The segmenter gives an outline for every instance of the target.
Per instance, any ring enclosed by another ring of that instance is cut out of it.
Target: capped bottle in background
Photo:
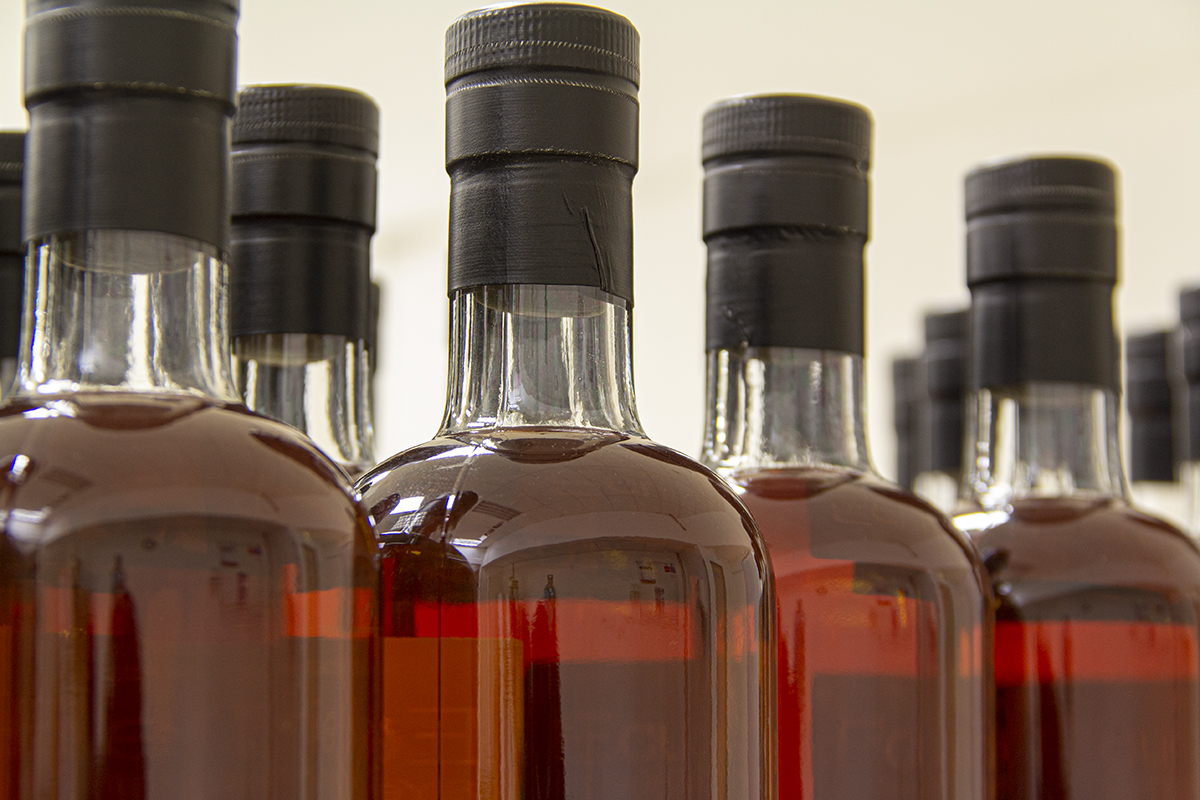
[[[898,357],[892,360],[893,425],[896,441],[896,466],[897,483],[910,491],[915,477],[919,474],[918,421],[924,393],[921,383],[920,357]]]
[[[987,790],[986,666],[991,636],[983,571],[967,542],[936,509],[874,473],[866,445],[863,387],[864,325],[864,250],[868,237],[868,175],[871,123],[867,110],[845,102],[810,96],[778,95],[731,99],[712,106],[704,118],[704,234],[708,249],[707,306],[708,406],[703,461],[731,482],[751,510],[772,556],[778,602],[778,753],[781,798],[984,798]]]
[[[966,310],[926,314],[924,319],[925,345],[921,370],[925,388],[925,400],[918,420],[918,442],[920,471],[914,482],[913,490],[944,513],[953,513],[959,496],[963,455],[963,414],[965,399],[968,314]]]
[[[375,229],[379,111],[372,99],[352,90],[324,86],[282,85],[245,87],[240,93],[233,128],[232,179],[231,331],[238,383],[248,408],[302,430],[354,480],[374,464],[370,395],[370,241]]]
[[[767,557],[747,512],[721,480],[689,458],[646,439],[635,409],[631,367],[632,185],[637,163],[639,35],[629,20],[605,10],[566,4],[498,6],[466,14],[451,25],[446,37],[447,169],[451,178],[449,293],[451,300],[449,385],[445,416],[435,439],[385,460],[358,482],[381,543],[385,798],[772,798],[770,659],[773,615]]]
[[[1173,333],[1168,330],[1126,336],[1125,357],[1126,403],[1129,416],[1129,465],[1132,497],[1136,506],[1158,516],[1176,526],[1184,526],[1186,522],[1184,491],[1177,477],[1173,392],[1170,367]]]
[[[956,517],[957,524],[969,531],[989,571],[996,597],[995,678],[997,797],[1078,800],[1137,797],[1148,800],[1200,797],[1200,686],[1197,663],[1200,610],[1200,553],[1178,529],[1129,507],[1118,438],[1119,346],[1114,327],[1112,296],[1118,276],[1115,171],[1107,163],[1081,158],[1031,158],[987,165],[966,176],[967,274],[972,296],[967,436],[975,443],[965,468],[973,509]]]
[[[21,182],[24,153],[24,132],[2,131],[0,135],[0,399],[4,398],[13,387],[20,348],[21,323],[23,307],[24,262],[24,246],[21,235]]]
[[[20,670],[22,788],[26,796],[150,800],[204,798],[316,800],[371,797],[372,685],[376,575],[369,524],[339,470],[296,430],[249,412],[239,403],[231,372],[225,258],[229,248],[229,121],[234,111],[236,0],[159,0],[153,3],[30,1],[25,36],[25,101],[30,117],[25,174],[24,235],[28,244],[25,327],[16,390],[0,414],[0,462],[5,489],[4,535],[26,551],[37,567],[21,598],[33,609],[18,652]]]
[[[1178,354],[1175,361],[1174,378],[1178,400],[1175,429],[1178,437],[1179,478],[1184,496],[1185,528],[1192,537],[1200,537],[1200,286],[1182,290],[1179,295],[1179,328],[1177,334]]]

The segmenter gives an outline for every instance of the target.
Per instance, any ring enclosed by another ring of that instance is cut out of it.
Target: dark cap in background
[[[1126,401],[1130,419],[1130,479],[1136,481],[1174,482],[1175,478],[1175,462],[1172,411],[1173,404],[1169,365],[1171,331],[1157,331],[1127,336],[1125,349]]]
[[[0,358],[13,358],[19,354],[23,306],[23,298],[25,251],[21,234],[22,173],[24,154],[24,132],[0,131]],[[0,386],[0,394],[8,388]]]
[[[896,437],[896,467],[897,483],[911,490],[915,478],[920,472],[918,440],[919,420],[924,400],[923,384],[920,357],[898,357],[892,360],[893,424]]]
[[[25,103],[31,117],[26,158],[25,239],[38,240],[53,234],[96,229],[141,230],[178,235],[228,249],[228,119],[234,109],[237,3],[232,0],[160,0],[141,4],[114,0],[30,0],[25,31]]]
[[[921,461],[924,470],[957,475],[962,467],[969,322],[969,311],[963,310],[929,313],[924,317],[925,348],[923,363],[926,397],[926,412],[923,416],[920,435],[923,451]]]
[[[864,277],[863,252],[869,233],[868,176],[872,120],[866,109],[848,102],[805,95],[766,95],[731,98],[713,105],[704,117],[702,150],[705,168],[703,230],[708,249],[706,348],[789,347],[864,353]]]
[[[1101,160],[1077,157],[1037,157],[987,164],[966,177],[967,275],[972,294],[972,346],[970,386],[995,388],[1033,382],[1060,382],[1090,384],[1119,391],[1119,350],[1113,323],[1112,295],[1117,279],[1116,175],[1113,166]]]
[[[234,336],[265,333],[302,333],[340,335],[363,341],[369,337],[370,240],[376,226],[377,158],[379,139],[379,110],[368,96],[352,90],[327,86],[283,85],[246,87],[240,94],[233,129],[233,250],[231,260],[231,331]]]
[[[632,302],[632,219],[631,188],[638,161],[638,33],[628,19],[600,8],[561,3],[495,6],[468,13],[453,23],[446,34],[446,162],[451,181],[449,291],[485,285],[523,283],[592,286]]]

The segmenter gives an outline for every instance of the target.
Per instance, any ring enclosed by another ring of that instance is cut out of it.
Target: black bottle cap
[[[232,0],[28,0],[25,36],[25,103],[30,115],[24,233],[26,240],[39,240],[52,234],[95,229],[145,230],[179,235],[228,249],[228,119],[233,110],[238,5]]]
[[[379,140],[379,112],[371,98],[351,90],[325,86],[285,85],[247,87],[240,93],[233,128],[233,246],[231,262],[231,331],[234,336],[265,333],[304,333],[338,335],[365,340],[369,323],[369,245],[376,221],[376,158]]]
[[[23,306],[24,266],[24,249],[21,233],[21,209],[22,169],[24,154],[24,132],[0,132],[0,358],[12,358],[19,354]]]
[[[838,100],[802,95],[765,95],[729,99],[711,106],[704,118],[704,235],[708,250],[707,349],[771,346],[835,350],[861,355],[864,351],[863,286],[863,250],[869,234],[868,183],[871,119],[865,108]]]
[[[1074,157],[1041,157],[988,164],[966,177],[967,275],[972,294],[972,329],[971,386],[992,388],[1032,382],[1061,382],[1091,384],[1119,392],[1119,350],[1113,326],[1112,292],[1117,280],[1116,175],[1110,163]]]
[[[632,221],[631,184],[638,160],[638,32],[625,17],[590,6],[556,3],[488,7],[462,16],[446,34],[446,165],[452,180],[449,273],[449,293],[473,286],[520,283],[594,286],[632,302]]]
[[[1130,476],[1133,481],[1149,481],[1170,482],[1175,479],[1175,463],[1172,418],[1172,395],[1169,375],[1170,331],[1157,331],[1138,335],[1131,335],[1126,338],[1126,397],[1130,420]]]
[[[893,423],[896,439],[896,465],[897,483],[911,489],[915,477],[921,471],[916,458],[918,451],[916,439],[920,412],[924,398],[920,357],[897,357],[892,362],[893,414]]]
[[[1182,427],[1187,434],[1181,441],[1181,460],[1200,461],[1200,286],[1182,290],[1179,295],[1179,306],[1180,326],[1178,331],[1180,356],[1179,361],[1184,382],[1186,413]]]
[[[963,451],[964,402],[966,391],[966,367],[968,351],[968,310],[928,313],[924,318],[925,346],[923,365],[927,403],[920,437],[923,447],[928,449],[921,458],[926,470],[957,474],[961,468]]]

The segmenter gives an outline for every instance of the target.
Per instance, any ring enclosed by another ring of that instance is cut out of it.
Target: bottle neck
[[[111,391],[202,396],[225,401],[238,400],[231,376],[227,299],[227,269],[221,253],[211,245],[171,234],[123,230],[93,230],[69,234],[58,234],[30,244],[27,266],[21,362],[18,369],[17,392],[25,396],[95,391]]]
[[[834,351],[772,347],[709,350],[707,414],[703,462],[726,476],[747,469],[826,465],[873,472],[866,443],[862,357]]]
[[[371,410],[369,357],[363,341],[342,336],[295,333],[242,335],[233,340],[234,362],[243,401],[251,410],[285,423],[305,433],[353,479],[373,466],[373,423]]]
[[[1015,500],[1032,497],[1094,497],[1103,496],[1127,499],[1127,488],[1121,461],[1118,432],[1119,401],[1114,391],[1090,384],[1035,382],[1019,386],[976,390],[968,402],[968,443],[965,454],[963,494],[987,511],[1003,510]]]
[[[448,393],[441,435],[496,428],[527,427],[562,427],[603,429],[644,436],[636,411],[632,380],[631,322],[629,304],[619,297],[591,287],[530,284],[477,286],[456,291],[452,299]]]

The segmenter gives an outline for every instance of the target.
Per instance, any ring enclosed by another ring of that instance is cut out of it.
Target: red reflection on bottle
[[[740,473],[733,478],[764,536],[775,572],[779,620],[778,681],[779,798],[976,798],[984,796],[986,723],[983,686],[986,626],[979,577],[963,543],[930,507],[900,489],[847,469],[799,468]]]
[[[1195,798],[1200,792],[1200,636],[1200,562],[1194,548],[1178,531],[1111,498],[1031,498],[1015,502],[1009,520],[973,536],[992,575],[998,601],[995,645],[997,793],[1002,799],[1081,800],[1098,797]]]

